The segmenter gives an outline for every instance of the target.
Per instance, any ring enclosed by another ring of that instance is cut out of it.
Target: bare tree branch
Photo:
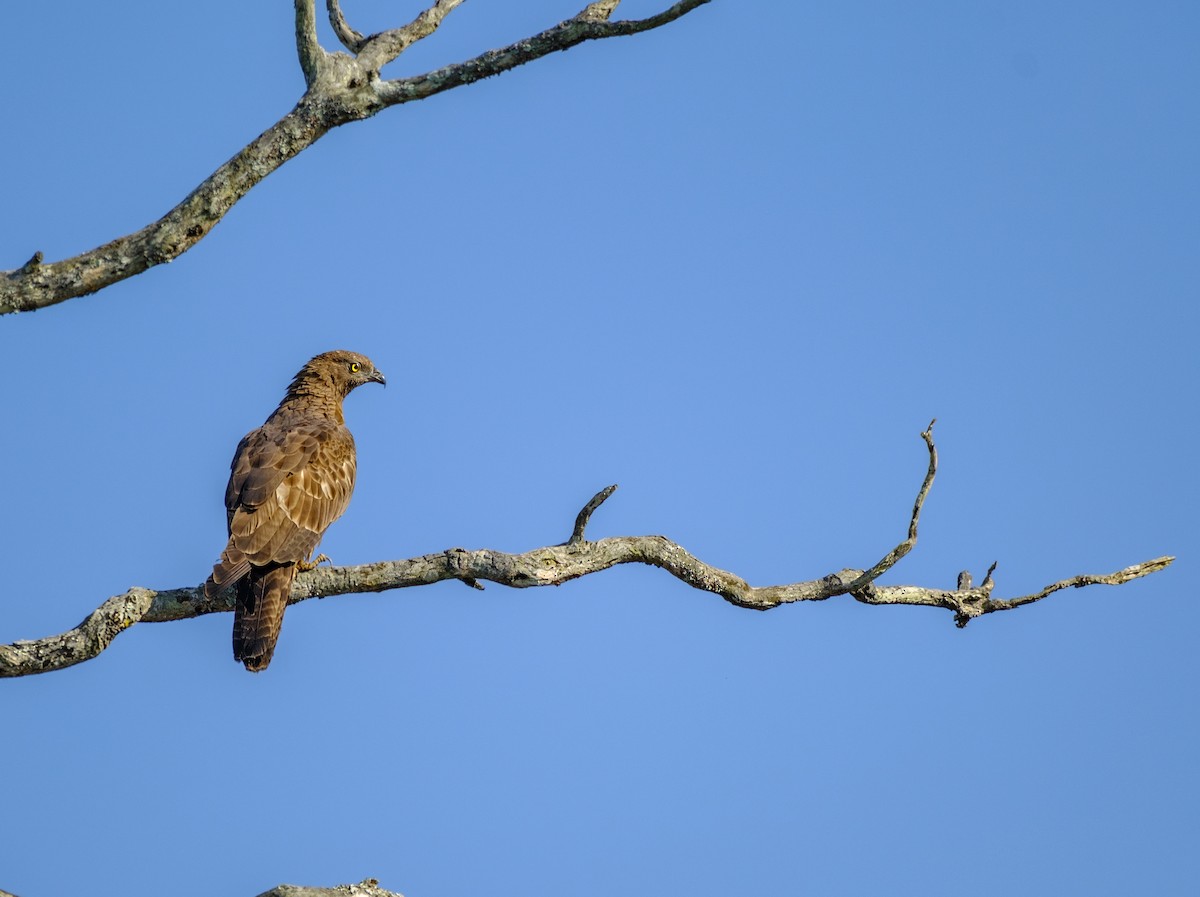
[[[1094,584],[1120,585],[1166,568],[1175,558],[1166,556],[1131,566],[1107,575],[1080,575],[1056,582],[1035,593],[1011,599],[991,599],[985,612],[1009,610],[1038,601],[1057,591],[1069,588],[1080,588]],[[991,582],[991,570],[985,583],[990,592]]]
[[[932,437],[932,428],[936,422],[935,418],[921,435],[926,444],[929,454],[929,463],[925,478],[915,500],[907,537],[875,565],[847,586],[847,590],[851,593],[857,592],[869,585],[911,551],[916,543],[919,517],[926,497],[936,475],[937,463],[937,453]]]
[[[69,667],[94,657],[107,648],[118,634],[134,624],[145,620],[157,596],[154,591],[132,587],[128,592],[108,599],[75,628],[65,633],[35,641],[19,641],[7,646],[0,646],[0,677],[19,676]]]
[[[304,75],[306,84],[310,89],[317,83],[325,53],[319,43],[316,29],[315,0],[295,0],[295,34],[300,65]]]
[[[611,23],[605,20],[616,4],[611,0],[591,4],[576,17],[517,44],[413,78],[381,81],[378,70],[412,43],[432,33],[461,0],[438,0],[406,26],[364,38],[346,24],[336,0],[326,0],[335,32],[349,48],[359,47],[358,55],[329,54],[318,45],[314,0],[294,0],[297,51],[307,90],[294,109],[220,167],[166,215],[138,231],[68,259],[45,264],[40,251],[18,269],[0,271],[0,315],[40,309],[95,292],[177,257],[199,242],[251,188],[333,128],[373,116],[386,107],[414,101],[506,71],[524,63],[589,40],[638,33],[673,21],[710,0],[685,0],[650,18]]]
[[[438,0],[435,4],[422,12],[411,22],[403,27],[382,32],[368,38],[364,41],[358,54],[360,62],[368,69],[376,73],[385,65],[394,60],[412,44],[432,34],[439,26],[446,15],[461,4],[464,0]]]
[[[681,546],[660,535],[610,537],[591,542],[583,537],[592,513],[616,490],[612,485],[596,494],[579,513],[569,541],[515,555],[488,549],[469,551],[460,547],[416,558],[347,567],[318,568],[296,576],[289,603],[313,598],[415,587],[453,579],[478,588],[480,579],[515,588],[557,585],[622,564],[637,563],[658,567],[698,590],[709,591],[740,607],[763,610],[801,601],[818,601],[845,594],[865,604],[939,607],[952,611],[960,629],[977,616],[1031,604],[1061,589],[1099,584],[1119,585],[1167,568],[1175,558],[1162,556],[1106,575],[1082,575],[1057,582],[1033,594],[1010,599],[992,599],[992,567],[980,587],[970,588],[968,577],[959,576],[959,589],[941,589],[908,585],[880,586],[874,580],[901,559],[915,545],[920,514],[936,473],[937,457],[931,428],[921,434],[929,453],[929,466],[913,507],[907,538],[870,570],[844,569],[815,580],[775,586],[753,587],[739,576],[704,563]],[[17,677],[66,668],[97,656],[123,631],[135,623],[168,622],[234,609],[229,593],[208,600],[200,586],[158,591],[136,588],[109,599],[77,627],[65,633],[37,640],[0,645],[0,677]]]
[[[322,111],[305,101],[216,170],[187,197],[163,217],[140,230],[69,259],[52,263],[37,262],[40,252],[22,268],[12,272],[0,272],[0,314],[34,310],[94,292],[177,257],[201,240],[237,201],[266,176],[324,135],[332,126],[323,118]]]
[[[364,35],[350,27],[343,16],[338,0],[327,0],[327,9],[331,26],[339,40],[345,47],[353,53],[357,54],[365,40]]]
[[[345,885],[328,888],[300,886],[281,884],[257,897],[403,897],[403,895],[385,890],[378,885],[378,880],[368,879],[357,884]]]
[[[653,29],[675,20],[710,0],[681,0],[662,13],[644,19],[609,22],[599,18],[593,8],[607,4],[592,4],[578,15],[532,37],[500,49],[488,51],[473,59],[441,68],[423,75],[381,82],[379,89],[381,99],[389,105],[424,99],[435,94],[502,73],[552,53],[568,49],[586,41],[629,35]]]
[[[590,520],[591,516],[597,508],[615,492],[618,487],[616,483],[598,492],[581,510],[577,516],[572,533],[566,544],[575,545],[583,542],[586,527]]]

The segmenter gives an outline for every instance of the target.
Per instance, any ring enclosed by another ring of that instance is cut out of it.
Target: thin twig
[[[339,0],[326,0],[328,14],[331,27],[342,44],[353,53],[358,53],[366,39],[362,34],[349,26],[340,8]]]
[[[532,37],[500,49],[488,51],[474,58],[413,77],[383,81],[379,86],[380,98],[389,105],[413,101],[505,72],[544,56],[571,48],[587,41],[630,35],[650,30],[673,21],[711,0],[681,0],[663,12],[643,19],[612,22],[581,18],[588,10]]]
[[[1069,588],[1080,588],[1092,585],[1120,585],[1165,569],[1176,559],[1171,556],[1164,556],[1124,568],[1113,573],[1104,575],[1086,574],[1059,581],[1045,587],[1037,592],[1010,599],[992,599],[989,611],[1011,610],[1040,600],[1055,592]]]
[[[929,461],[926,475],[915,500],[909,526],[907,538],[900,543],[876,564],[847,586],[847,591],[853,593],[866,587],[908,554],[916,544],[919,518],[926,498],[936,475],[938,461],[936,448],[932,436],[932,430],[937,419],[933,419],[921,436],[927,446]]]
[[[617,484],[612,484],[594,495],[580,511],[577,516],[571,536],[566,544],[573,545],[584,541],[585,530],[594,511],[618,489]]]

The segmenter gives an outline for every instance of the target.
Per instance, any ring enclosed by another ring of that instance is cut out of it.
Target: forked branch
[[[379,70],[415,42],[432,34],[461,0],[438,0],[406,25],[366,37],[348,25],[337,0],[326,0],[330,21],[339,40],[353,55],[326,52],[319,44],[316,26],[315,0],[294,0],[294,23],[297,51],[307,90],[294,108],[209,176],[167,214],[138,231],[66,260],[45,262],[40,251],[18,268],[0,272],[0,315],[39,309],[92,293],[174,259],[203,239],[238,201],[262,179],[336,127],[373,116],[385,108],[417,100],[497,74],[586,41],[635,34],[672,22],[710,0],[684,0],[647,19],[608,22],[618,0],[593,3],[573,18],[515,44],[411,78],[383,80]]]
[[[464,1],[462,0],[438,0],[435,4],[422,12],[412,21],[404,26],[379,33],[363,40],[357,53],[359,60],[366,68],[377,73],[383,66],[399,57],[409,46],[434,33],[447,15]]]
[[[594,511],[616,490],[614,485],[600,491],[580,511],[569,541],[520,554],[456,548],[416,558],[347,567],[318,568],[297,577],[290,598],[291,604],[310,598],[417,587],[447,580],[458,580],[476,588],[481,580],[516,588],[556,585],[621,564],[636,563],[659,567],[694,588],[719,595],[735,606],[764,611],[785,604],[849,595],[862,603],[940,607],[952,612],[960,628],[977,616],[1024,606],[1066,588],[1101,584],[1119,585],[1166,568],[1175,558],[1162,556],[1106,575],[1081,575],[1057,582],[1035,593],[1010,599],[993,598],[992,567],[981,586],[971,587],[968,576],[960,575],[958,589],[944,589],[907,585],[877,585],[877,578],[892,568],[916,543],[919,518],[938,466],[931,425],[922,435],[928,449],[929,465],[913,507],[906,538],[869,570],[846,568],[820,578],[784,585],[753,587],[737,575],[706,564],[679,545],[660,535],[611,537],[588,542],[584,533]],[[165,622],[232,610],[230,595],[207,599],[201,585],[162,591],[134,588],[105,602],[75,629],[43,639],[0,645],[0,677],[22,676],[65,668],[97,656],[123,631],[137,622]]]

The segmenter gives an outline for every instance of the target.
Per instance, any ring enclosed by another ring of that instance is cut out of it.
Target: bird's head
[[[297,375],[296,382],[311,379],[331,383],[336,391],[344,396],[360,385],[370,382],[386,385],[386,378],[365,355],[345,350],[334,350],[317,356],[310,360]]]

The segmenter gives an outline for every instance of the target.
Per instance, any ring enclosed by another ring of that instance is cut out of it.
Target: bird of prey
[[[315,356],[296,375],[279,405],[262,426],[243,437],[235,451],[225,498],[229,540],[204,587],[207,598],[236,583],[237,588],[233,634],[233,656],[251,671],[263,671],[271,662],[295,573],[314,566],[308,561],[329,525],[346,511],[354,486],[356,474],[356,450],[352,435],[344,424],[342,400],[356,387],[369,382],[387,384],[384,376],[366,356],[340,349]]]

